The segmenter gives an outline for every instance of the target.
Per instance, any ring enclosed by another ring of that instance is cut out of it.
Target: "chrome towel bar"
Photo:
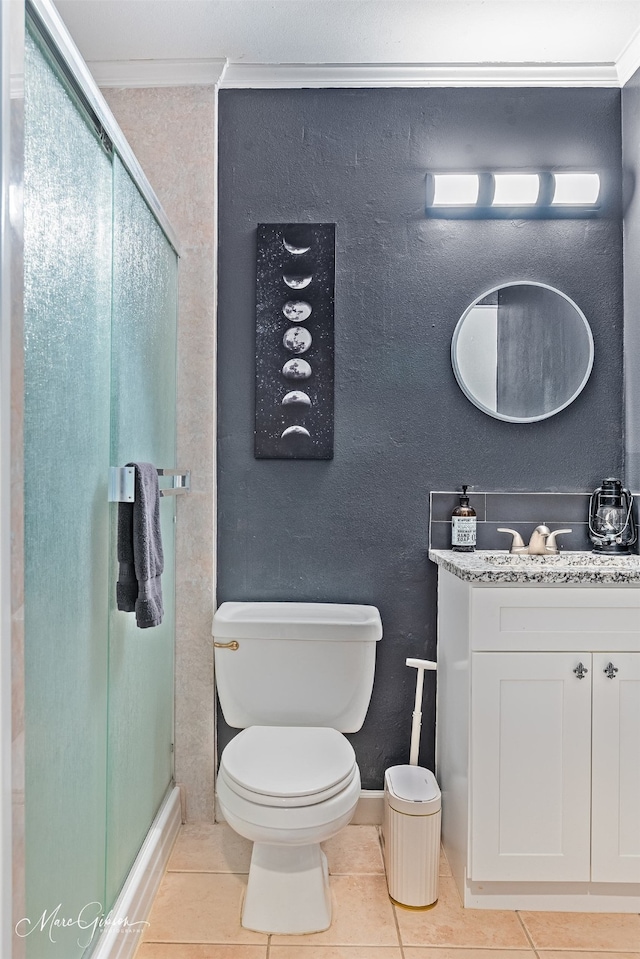
[[[134,502],[135,497],[134,488],[134,467],[109,467],[108,502]],[[190,492],[190,485],[191,470],[179,469],[164,469],[158,468],[158,477],[167,476],[172,477],[172,486],[159,489],[161,497],[177,495]]]

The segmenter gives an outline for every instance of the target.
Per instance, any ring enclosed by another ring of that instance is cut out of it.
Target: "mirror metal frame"
[[[460,388],[469,401],[483,412],[492,417],[506,422],[517,423],[528,423],[535,422],[552,417],[570,405],[584,389],[592,371],[594,359],[594,343],[592,331],[584,313],[571,298],[560,290],[548,284],[531,280],[519,280],[497,284],[479,295],[466,309],[458,321],[453,334],[451,344],[451,362],[455,378]],[[457,361],[456,348],[461,328],[468,314],[486,297],[502,289],[516,286],[531,286],[540,287],[551,291],[562,297],[571,304],[583,321],[589,342],[589,362],[584,376],[579,386],[563,404],[552,410],[537,416],[525,417],[516,417],[502,414],[490,409],[478,400],[467,388],[462,377]]]

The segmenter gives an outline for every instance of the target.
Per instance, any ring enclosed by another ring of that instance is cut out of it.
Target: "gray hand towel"
[[[116,588],[118,609],[127,612],[135,611],[137,627],[142,628],[152,627],[161,624],[163,615],[161,576],[164,566],[159,513],[159,490],[157,469],[150,463],[129,463],[135,470],[135,498],[133,503],[120,503],[118,511],[118,535],[117,548],[119,567],[119,574]]]

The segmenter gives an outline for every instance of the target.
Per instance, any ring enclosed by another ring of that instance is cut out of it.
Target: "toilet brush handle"
[[[410,751],[410,757],[409,761],[410,765],[418,765],[418,759],[422,715],[421,709],[421,705],[423,689],[424,670],[419,669],[417,676],[415,703],[412,721],[412,725]]]
[[[412,667],[418,668],[420,670],[428,669],[429,670],[437,670],[437,662],[413,658],[406,658],[406,665]]]
[[[410,765],[418,765],[418,760],[419,746],[422,714],[421,709],[424,674],[425,669],[432,670],[437,670],[437,664],[432,661],[410,658],[406,658],[406,665],[417,668],[417,676],[415,702],[414,710],[412,720],[412,725],[410,749],[410,757],[409,761]]]

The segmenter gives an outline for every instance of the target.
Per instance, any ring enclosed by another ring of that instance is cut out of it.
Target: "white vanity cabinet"
[[[596,911],[640,911],[640,589],[621,585],[494,585],[466,582],[441,567],[439,573],[437,775],[442,790],[443,842],[466,905],[493,908],[530,908]]]
[[[471,658],[471,715],[472,769],[470,878],[479,880],[640,882],[640,653],[474,652]]]

